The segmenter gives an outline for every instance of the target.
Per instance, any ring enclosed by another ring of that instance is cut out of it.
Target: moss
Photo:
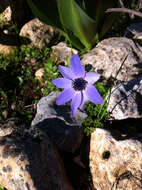
[[[40,50],[34,47],[28,48],[23,45],[16,49],[12,55],[0,55],[0,95],[1,99],[0,104],[0,119],[6,119],[9,117],[13,117],[17,116],[23,118],[28,118],[29,122],[33,118],[35,111],[35,105],[40,98],[44,95],[48,95],[51,91],[55,90],[55,86],[51,83],[52,79],[57,78],[58,74],[57,67],[54,63],[52,59],[50,59],[50,48],[45,48],[44,50]],[[45,72],[42,82],[38,81],[35,76],[35,72],[40,68],[44,68]]]

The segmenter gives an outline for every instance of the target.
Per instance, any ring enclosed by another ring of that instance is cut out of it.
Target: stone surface
[[[45,71],[44,68],[41,68],[39,69],[35,72],[35,76],[37,80],[42,81],[42,79],[44,75]]]
[[[13,53],[13,52],[16,48],[16,46],[8,45],[0,44],[0,53],[4,55],[9,55]]]
[[[0,15],[0,24],[4,24],[3,23],[11,21],[12,16],[12,12],[10,6],[9,6],[6,8],[5,9]]]
[[[63,163],[57,151],[55,146],[51,143],[47,135],[40,130],[36,128],[30,130],[26,129],[24,130],[19,126],[16,127],[18,128],[10,134],[0,137],[0,184],[9,190],[54,190],[52,189],[59,190],[73,190],[67,179],[64,169]],[[8,127],[7,122],[4,126],[0,125],[2,129],[6,126]],[[13,129],[9,122],[9,130]]]
[[[98,45],[88,53],[84,55],[82,61],[83,65],[91,65],[95,70],[97,72],[101,74],[107,79],[111,77],[121,81],[128,81],[134,78],[133,74],[134,75],[140,74],[139,73],[138,65],[141,65],[142,57],[142,52],[139,47],[137,47],[133,41],[131,39],[125,38],[113,37],[115,38],[109,38],[102,41],[98,43]],[[126,56],[128,56],[125,61],[118,75],[117,74]]]
[[[27,23],[21,28],[20,35],[21,37],[25,37],[31,40],[32,45],[33,45],[41,49],[47,47],[47,46],[53,39],[56,33],[54,28],[45,24],[40,21],[38,21],[40,20],[36,18],[32,20]]]
[[[110,132],[103,129],[101,129],[97,128],[91,135],[90,144],[90,167],[93,183],[96,189],[99,190],[141,190],[142,188],[142,134],[139,134],[139,136],[135,138],[122,140],[119,139],[120,135],[119,133],[112,130],[110,134]]]
[[[83,138],[83,130],[81,126],[81,123],[83,119],[87,116],[85,113],[78,111],[75,117],[72,117],[70,105],[68,104],[60,106],[57,106],[55,102],[56,99],[60,93],[58,92],[54,92],[43,98],[38,102],[37,107],[37,113],[33,121],[32,120],[32,125],[33,127],[37,127],[44,131],[52,140],[57,146],[60,150],[64,150],[69,152],[73,152],[79,148],[82,140]]]
[[[19,27],[20,25],[20,27],[31,18],[31,11],[28,6],[26,0],[1,0],[0,5],[0,13],[2,13],[1,15],[0,22],[2,23],[6,21],[10,22],[14,22],[14,23],[16,22]]]
[[[137,78],[128,82],[124,82],[120,84],[113,87],[111,91],[111,94],[107,111],[110,112],[111,119],[118,119],[116,120],[131,118],[141,118],[142,116],[142,77],[138,77],[140,78]]]
[[[51,55],[55,60],[57,64],[62,63],[60,62],[65,62],[65,65],[67,65],[67,62],[68,58],[74,54],[77,54],[78,52],[78,51],[72,48],[68,47],[66,43],[62,42],[58,43],[56,46],[52,46],[51,50],[52,49]]]

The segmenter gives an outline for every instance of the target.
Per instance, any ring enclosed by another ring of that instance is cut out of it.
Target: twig
[[[141,17],[142,17],[142,13],[138,11],[133,10],[126,8],[110,8],[106,10],[107,14],[109,12],[121,12],[135,15]]]
[[[119,2],[122,8],[123,6],[124,8],[124,5],[122,1],[123,0],[119,0]]]
[[[24,106],[24,109],[35,106],[37,104],[32,104],[30,105]]]

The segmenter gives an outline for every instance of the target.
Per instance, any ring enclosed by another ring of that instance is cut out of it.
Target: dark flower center
[[[74,90],[79,91],[81,91],[85,89],[87,84],[87,81],[82,78],[78,78],[74,80],[72,86],[74,89]]]

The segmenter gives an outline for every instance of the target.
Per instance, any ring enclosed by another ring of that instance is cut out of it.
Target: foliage
[[[97,82],[95,85],[95,86],[98,90],[101,95],[104,99],[104,101],[102,105],[96,105],[90,102],[87,103],[86,108],[85,110],[88,115],[88,117],[83,121],[84,131],[87,135],[90,135],[94,130],[94,128],[101,127],[105,126],[104,125],[104,121],[109,117],[109,115],[106,109],[107,109],[108,101],[109,98],[108,97],[109,90],[103,87],[100,82]]]
[[[0,186],[0,190],[4,190],[5,189],[1,184]]]
[[[44,50],[40,50],[34,47],[25,47],[24,45],[19,48],[15,50],[15,52],[11,55],[0,55],[0,111],[1,109],[0,115],[0,119],[5,119],[8,117],[18,116],[24,119],[25,117],[31,120],[34,114],[35,110],[35,105],[38,100],[44,95],[46,95],[55,89],[51,82],[52,79],[58,75],[56,64],[55,66],[50,58],[49,60],[50,48],[45,48]],[[45,77],[42,82],[38,81],[35,76],[35,72],[40,68],[44,68],[45,72]]]
[[[57,0],[59,1],[54,0],[50,1],[44,0],[37,1],[39,0],[27,0],[28,3],[31,9],[36,16],[42,21],[49,25],[51,25],[59,29],[62,33],[72,44],[74,46],[80,50],[84,48],[91,49],[92,46],[101,38],[102,38],[111,27],[113,22],[116,17],[115,17],[111,14],[107,14],[105,13],[106,9],[112,7],[116,7],[119,1],[115,0],[108,0],[110,1],[102,0],[94,0],[96,1],[90,0],[67,0]]]
[[[54,65],[54,61],[51,59],[49,59],[45,65],[45,72],[46,70],[44,77],[44,78],[46,82],[44,86],[44,90],[43,94],[46,95],[50,94],[48,93],[56,90],[56,87],[53,85],[52,80],[56,79],[58,77],[59,73],[58,69],[57,71],[57,67],[58,66]]]

